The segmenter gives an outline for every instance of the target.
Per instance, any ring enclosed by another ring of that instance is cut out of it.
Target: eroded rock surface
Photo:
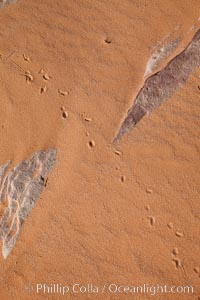
[[[152,72],[155,72],[155,70],[159,65],[162,62],[175,50],[180,42],[180,38],[176,38],[178,39],[173,40],[170,42],[166,44],[165,44],[152,55],[149,60],[147,64],[146,71],[144,76],[145,78],[149,76]]]
[[[27,219],[30,213],[46,184],[47,177],[49,172],[55,163],[56,159],[56,149],[50,149],[47,151],[36,152],[30,159],[23,161],[10,171],[11,161],[0,167],[0,209],[1,207],[0,216],[0,237],[3,242],[3,246],[2,250],[4,258],[8,256],[12,249],[20,233],[22,225],[25,219]]]
[[[164,102],[171,97],[173,93],[185,84],[190,74],[194,72],[196,68],[200,66],[200,31],[199,29],[189,44],[182,52],[169,62],[167,66],[163,69],[155,74],[151,76],[145,81],[144,85],[138,94],[135,101],[133,105],[130,109],[117,134],[114,141],[118,140],[122,135],[130,131],[145,115],[150,113],[158,107]]]
[[[2,8],[7,5],[17,2],[17,0],[1,0],[0,3],[0,8]]]

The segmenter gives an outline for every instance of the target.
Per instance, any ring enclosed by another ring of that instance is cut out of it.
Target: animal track
[[[30,71],[26,71],[24,75],[26,79],[26,82],[29,83],[33,81],[34,79],[34,78]]]
[[[51,79],[51,78],[47,73],[43,75],[43,79],[47,81]]]
[[[90,140],[88,143],[88,145],[90,148],[94,148],[95,147],[95,143],[94,140]]]
[[[172,261],[174,262],[177,269],[183,266],[182,265],[182,264],[180,259],[178,258],[173,258]]]
[[[49,171],[50,171],[55,163],[57,150],[53,149],[49,149],[48,151],[41,151],[37,152],[29,159],[23,161],[10,171],[8,171],[11,164],[11,161],[0,167],[0,207],[3,207],[3,213],[0,219],[0,237],[3,241],[3,245],[2,250],[4,258],[8,256],[15,244],[21,230],[22,225],[25,219],[27,219],[31,211],[44,188]]]
[[[58,92],[60,95],[65,96],[69,94],[69,92],[68,91],[64,91],[59,89]]]
[[[180,238],[185,236],[184,235],[182,232],[176,231],[175,235]]]
[[[40,94],[46,93],[48,89],[45,85],[44,87],[41,87],[40,90]]]
[[[62,112],[62,116],[65,120],[68,116],[68,113],[65,111]]]
[[[153,216],[149,217],[148,216],[149,220],[151,226],[155,225],[156,221],[155,217],[151,217]]]
[[[23,54],[23,57],[26,62],[30,62],[31,61],[29,56],[28,56],[25,54]]]

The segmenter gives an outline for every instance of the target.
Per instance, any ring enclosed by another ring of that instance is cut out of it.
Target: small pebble
[[[88,144],[89,146],[89,147],[93,148],[95,145],[95,144],[94,140],[90,140]]]
[[[183,237],[184,235],[184,234],[178,231],[175,232],[177,233],[175,233],[177,237]]]
[[[66,119],[68,117],[68,113],[65,111],[63,111],[62,116],[62,117]]]
[[[177,255],[179,254],[178,248],[174,248],[172,251],[172,254]]]
[[[43,75],[43,78],[46,80],[50,80],[50,77],[47,73]]]
[[[194,268],[194,272],[198,274],[200,273],[200,268],[198,266]]]
[[[152,194],[153,193],[152,189],[146,189],[146,191],[148,194]]]
[[[124,175],[122,175],[120,179],[123,184],[126,180],[126,176]]]
[[[168,228],[173,229],[173,225],[174,226],[172,222],[171,222],[167,224]]]

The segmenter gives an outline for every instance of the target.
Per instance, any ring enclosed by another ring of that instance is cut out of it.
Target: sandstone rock
[[[11,165],[11,161],[0,167],[0,205],[6,201],[7,205],[0,219],[0,237],[3,242],[2,250],[4,258],[8,256],[14,246],[17,239],[20,233],[22,224],[26,220],[44,188],[49,171],[51,170],[56,160],[56,149],[48,149],[50,150],[36,152],[31,158],[23,161],[11,170],[9,172],[9,168]]]

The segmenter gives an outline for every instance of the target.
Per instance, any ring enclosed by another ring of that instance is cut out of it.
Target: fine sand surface
[[[200,171],[200,69],[195,71],[184,86],[149,116],[145,116],[134,129],[113,145],[112,141],[135,98],[144,83],[149,59],[167,44],[177,39],[177,43],[150,71],[154,72],[163,68],[172,58],[183,50],[200,26],[199,0],[154,0],[150,1],[112,0],[20,0],[0,9],[0,131],[1,137],[0,166],[12,159],[13,166],[30,157],[35,152],[52,148],[57,148],[57,161],[49,176],[46,187],[38,200],[29,217],[23,224],[21,233],[12,251],[6,260],[0,254],[0,300],[57,299],[121,299],[198,300],[200,296]],[[138,294],[102,293],[102,287],[111,283],[125,286],[144,285],[194,286],[194,294]],[[70,293],[63,296],[59,294],[37,294],[35,288],[39,283],[69,285],[76,283],[83,285],[92,284],[99,287],[99,293]],[[28,288],[33,286],[33,292]]]

